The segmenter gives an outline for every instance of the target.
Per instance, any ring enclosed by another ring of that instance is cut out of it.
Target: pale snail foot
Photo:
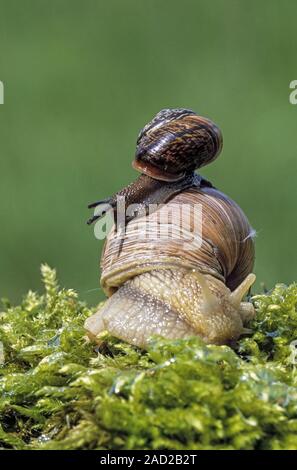
[[[197,335],[201,337],[205,342],[215,344],[226,344],[237,339],[241,335],[248,331],[245,327],[246,323],[255,316],[253,305],[247,302],[240,302],[243,297],[255,280],[255,275],[251,273],[233,293],[220,281],[209,275],[205,275],[198,272],[184,269],[164,269],[149,272],[139,275],[128,281],[107,301],[101,309],[86,321],[85,327],[90,337],[95,337],[101,332],[106,330],[113,335],[132,344],[144,347],[152,335],[159,335],[169,339],[182,338]]]
[[[159,335],[171,339],[182,338],[195,335],[195,331],[174,312],[167,306],[150,295],[139,291],[134,288],[131,281],[127,281],[118,291],[109,298],[101,309],[86,320],[85,327],[91,340],[95,340],[98,335],[103,331],[107,331],[114,336],[135,345],[142,347],[146,346],[149,338],[154,335]]]

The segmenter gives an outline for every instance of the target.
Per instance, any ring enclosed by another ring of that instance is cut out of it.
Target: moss
[[[0,444],[2,448],[27,449],[297,449],[297,386],[295,341],[297,337],[297,285],[277,285],[271,293],[253,297],[257,310],[257,318],[251,326],[253,334],[240,340],[235,351],[226,346],[207,346],[197,338],[175,341],[153,338],[147,351],[142,351],[107,335],[103,336],[101,345],[96,348],[85,339],[83,325],[85,318],[92,313],[78,298],[73,290],[58,289],[55,271],[43,265],[42,272],[45,291],[42,295],[29,292],[21,305],[14,308],[5,300],[0,317],[0,338],[3,346],[0,350]]]

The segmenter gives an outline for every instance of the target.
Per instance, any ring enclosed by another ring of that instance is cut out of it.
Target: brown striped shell
[[[116,291],[119,286],[136,275],[154,270],[167,269],[178,267],[193,268],[204,274],[209,274],[224,282],[230,290],[234,290],[246,277],[252,270],[254,262],[254,244],[252,238],[253,231],[245,215],[237,204],[221,192],[213,188],[205,187],[200,189],[194,188],[186,190],[173,197],[166,205],[145,217],[134,219],[127,224],[123,241],[112,229],[108,237],[102,254],[101,263],[102,276],[101,283],[104,290],[109,295]],[[185,215],[181,210],[188,211],[190,223],[186,226],[181,225],[180,220]],[[202,214],[202,231],[196,230],[198,214]],[[168,232],[172,235],[168,240]]]
[[[179,109],[165,109],[159,112],[143,129],[138,136],[136,153],[134,162],[132,163],[133,167],[143,173],[156,179],[167,181],[176,181],[184,177],[187,173],[191,172],[208,164],[218,156],[221,150],[223,141],[220,129],[210,120],[204,117],[199,116],[191,110],[181,108]]]

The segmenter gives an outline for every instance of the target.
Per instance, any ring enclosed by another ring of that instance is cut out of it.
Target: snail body
[[[86,321],[85,327],[90,337],[94,338],[105,329],[115,336],[144,348],[150,337],[155,334],[170,338],[180,338],[197,334],[208,343],[226,344],[236,339],[246,331],[246,324],[255,314],[252,304],[241,301],[256,278],[252,273],[254,257],[253,231],[246,217],[237,204],[201,177],[194,174],[194,169],[213,160],[220,151],[222,143],[220,131],[211,121],[199,117],[187,110],[165,110],[157,115],[142,131],[138,139],[138,146],[143,143],[142,151],[137,148],[136,163],[141,156],[141,164],[134,165],[146,172],[134,183],[118,193],[127,195],[128,200],[147,207],[152,203],[159,202],[163,204],[139,217],[131,217],[126,221],[125,234],[121,233],[114,227],[107,238],[101,259],[101,286],[109,298],[101,309]],[[165,147],[166,155],[163,174],[159,159]],[[170,153],[172,162],[178,160],[179,165],[168,166]],[[154,157],[148,166],[145,162],[150,153]],[[190,146],[190,136],[196,134],[195,140]],[[160,129],[165,133],[161,138]]]

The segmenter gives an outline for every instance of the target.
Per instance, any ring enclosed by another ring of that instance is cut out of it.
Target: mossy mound
[[[297,449],[297,350],[294,345],[297,338],[297,285],[278,285],[268,295],[258,295],[253,298],[257,309],[257,319],[251,326],[253,334],[240,340],[235,351],[225,346],[207,346],[197,338],[175,341],[153,339],[147,351],[143,351],[108,336],[103,337],[101,346],[96,348],[86,340],[83,325],[85,318],[93,312],[77,299],[75,291],[58,288],[55,271],[44,265],[41,269],[46,292],[40,296],[30,291],[20,306],[12,307],[6,301],[0,317],[0,340],[2,344],[0,351],[0,447],[19,449]]]

